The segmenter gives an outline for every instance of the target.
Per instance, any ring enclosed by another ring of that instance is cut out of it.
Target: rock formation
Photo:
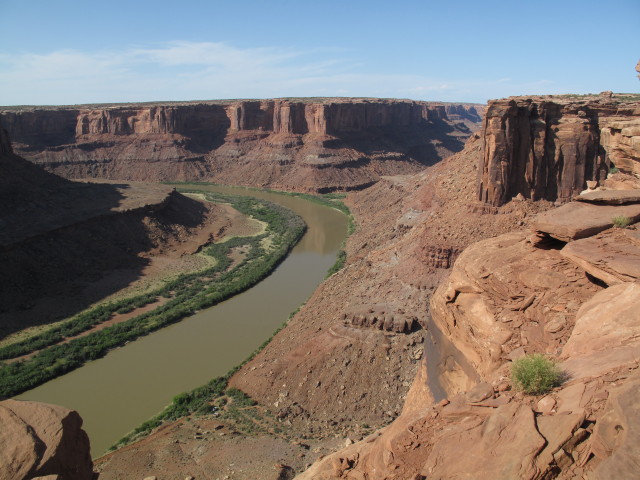
[[[457,260],[449,278],[436,290],[430,305],[435,325],[455,348],[455,359],[430,370],[437,378],[418,374],[412,389],[419,390],[438,381],[450,399],[436,404],[430,395],[410,393],[402,415],[386,429],[318,462],[298,479],[365,478],[369,480],[419,478],[439,479],[458,478],[534,479],[549,478],[634,478],[638,470],[637,424],[640,354],[639,275],[628,275],[623,283],[616,277],[609,288],[590,281],[581,263],[563,255],[563,250],[538,248],[528,241],[528,232],[516,232],[489,239],[467,248]],[[566,381],[546,396],[530,397],[509,389],[508,364],[523,354],[540,352],[559,357]],[[615,254],[617,245],[600,247]]]
[[[587,180],[604,180],[610,167],[614,166],[626,173],[637,174],[640,170],[640,103],[619,102],[615,99],[548,97],[518,97],[490,102],[484,121],[483,131],[484,155],[478,181],[478,200],[493,205],[503,205],[519,194],[534,200],[566,201],[584,189]]]
[[[594,230],[598,215],[590,210],[579,216],[574,207],[597,209],[606,207],[623,214],[639,205],[635,191],[609,191],[586,194],[588,202],[575,202],[543,213],[531,222],[531,229],[509,233],[471,245],[459,256],[448,278],[442,282],[431,299],[432,333],[437,343],[449,345],[449,355],[441,355],[439,363],[430,365],[428,356],[417,374],[401,415],[390,426],[318,462],[297,479],[405,479],[494,478],[498,479],[589,478],[635,478],[640,464],[636,439],[640,431],[636,419],[639,406],[637,395],[640,378],[640,271],[637,266],[640,249],[636,230],[611,229],[608,222]],[[542,353],[557,358],[565,375],[564,383],[544,396],[527,396],[510,388],[509,363],[528,353]],[[434,403],[434,385],[441,387],[447,399]],[[554,245],[538,241],[542,234],[555,237]],[[571,221],[573,235],[564,231],[566,221]]]
[[[147,104],[45,108],[7,108],[0,112],[0,117],[11,135],[18,153],[54,172],[69,178],[90,177],[147,181],[170,180],[206,180],[220,183],[275,187],[303,191],[351,190],[370,185],[383,175],[415,172],[461,149],[464,141],[480,122],[483,106],[467,104],[461,105],[378,99],[325,99],[296,101],[279,100],[191,103]]]
[[[77,412],[62,407],[34,402],[24,402],[12,400],[0,401],[0,480],[35,480],[40,478],[50,480],[92,480],[94,476],[88,435],[82,429],[82,420]]]

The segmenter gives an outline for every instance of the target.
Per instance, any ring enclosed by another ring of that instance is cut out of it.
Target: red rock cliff
[[[415,172],[461,149],[464,141],[477,126],[481,107],[379,99],[343,99],[291,100],[269,100],[193,103],[149,104],[39,108],[8,108],[0,112],[0,117],[12,137],[17,153],[55,173],[71,178],[86,177],[137,180],[212,180],[220,182],[316,191],[347,190],[369,185],[384,175]]]
[[[586,180],[604,180],[610,166],[614,165],[630,173],[638,173],[640,162],[640,104],[620,102],[615,99],[590,97],[583,100],[566,97],[525,97],[490,101],[483,126],[484,156],[479,174],[478,189],[478,200],[496,206],[502,205],[518,194],[534,200],[565,201],[586,188]]]
[[[62,407],[34,402],[21,402],[13,400],[0,402],[0,467],[0,480],[18,480],[40,478],[62,478],[72,480],[90,480],[94,477],[88,436],[82,429],[82,420],[77,412]]]

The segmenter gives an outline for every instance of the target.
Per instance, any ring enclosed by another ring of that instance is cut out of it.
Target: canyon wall
[[[70,178],[88,177],[148,181],[177,180],[197,180],[282,188],[304,191],[325,191],[358,189],[376,182],[383,175],[415,172],[462,149],[464,141],[480,124],[483,106],[468,104],[447,104],[381,99],[333,99],[293,100],[271,100],[189,103],[112,105],[103,106],[6,108],[0,111],[0,118],[11,135],[17,153],[55,173]]]
[[[71,315],[134,281],[152,262],[152,256],[161,250],[165,256],[180,257],[189,247],[190,242],[209,242],[209,229],[216,231],[224,221],[218,208],[178,194],[172,187],[166,185],[110,182],[92,183],[70,181],[51,173],[13,153],[9,137],[0,122],[0,270],[4,273],[0,285],[0,338],[29,326],[46,323],[65,315]],[[111,279],[101,287],[95,287],[107,277]]]
[[[479,173],[478,188],[478,200],[494,206],[503,205],[519,194],[533,200],[566,201],[586,188],[586,180],[603,181],[613,165],[626,173],[640,174],[640,102],[625,102],[604,95],[599,97],[517,97],[489,102],[483,126],[484,155]]]

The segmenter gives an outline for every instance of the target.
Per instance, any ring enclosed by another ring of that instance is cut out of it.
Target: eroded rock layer
[[[579,98],[546,96],[542,97],[517,97],[489,102],[483,128],[484,154],[482,168],[479,173],[478,200],[493,205],[502,205],[519,194],[534,200],[565,201],[586,188],[586,180],[602,181],[613,166],[627,173],[640,174],[640,103],[619,101],[608,96]]]
[[[17,153],[51,171],[70,178],[91,177],[147,181],[170,180],[206,180],[220,183],[266,186],[306,191],[325,191],[358,189],[372,184],[383,175],[415,172],[463,148],[464,141],[479,124],[484,106],[468,104],[461,105],[378,99],[319,99],[294,101],[282,100],[241,101],[172,104],[97,106],[21,109],[16,107],[0,111],[0,117],[11,135]]]

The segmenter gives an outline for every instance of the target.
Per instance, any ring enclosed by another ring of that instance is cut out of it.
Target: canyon
[[[69,178],[103,178],[140,181],[210,181],[221,184],[246,185],[299,191],[326,192],[358,189],[371,185],[382,175],[416,172],[462,149],[465,140],[479,125],[484,106],[469,104],[450,104],[378,99],[320,99],[290,99],[115,105],[94,105],[62,107],[5,107],[0,110],[0,119],[9,133],[18,154],[50,171]]]
[[[349,194],[346,200],[358,225],[346,243],[346,266],[326,280],[262,351],[233,375],[229,384],[247,393],[293,440],[277,435],[250,435],[209,415],[193,416],[162,426],[148,437],[94,461],[102,480],[120,476],[170,478],[230,478],[299,479],[574,478],[632,478],[638,470],[638,411],[640,332],[638,279],[640,250],[636,228],[610,228],[616,214],[639,220],[640,103],[605,95],[588,97],[519,97],[489,102],[482,129],[470,135],[464,149],[420,171],[380,175],[373,186]],[[545,395],[530,396],[511,388],[508,369],[513,360],[530,353],[543,353],[557,359],[566,376],[564,383]]]

